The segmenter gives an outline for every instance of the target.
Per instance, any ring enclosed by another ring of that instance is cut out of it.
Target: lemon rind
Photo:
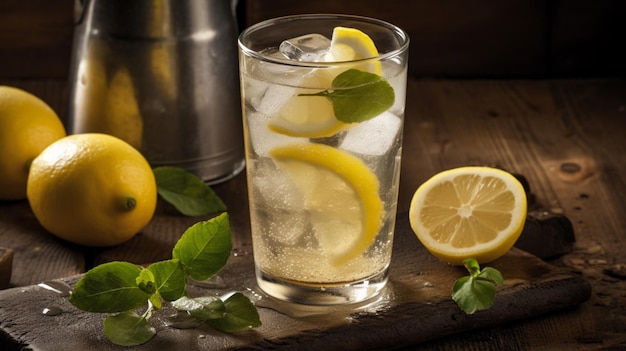
[[[276,147],[269,151],[270,156],[277,160],[295,160],[308,163],[329,170],[337,175],[353,188],[361,205],[362,231],[361,239],[354,244],[342,254],[331,256],[331,263],[335,266],[340,266],[359,256],[368,250],[374,242],[382,225],[383,212],[383,204],[379,194],[379,180],[360,159],[350,154],[326,145],[313,143],[302,143]]]

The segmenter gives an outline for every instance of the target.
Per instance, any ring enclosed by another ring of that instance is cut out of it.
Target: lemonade
[[[376,295],[385,285],[391,256],[399,178],[405,98],[408,36],[398,28],[380,21],[358,17],[316,15],[272,20],[248,28],[240,38],[240,60],[249,199],[254,256],[259,286],[268,294],[281,299],[305,304],[332,304],[361,301]]]

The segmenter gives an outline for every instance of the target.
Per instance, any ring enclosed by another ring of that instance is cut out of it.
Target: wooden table
[[[465,165],[491,165],[524,175],[535,197],[535,207],[565,215],[574,227],[576,242],[570,253],[547,259],[549,263],[588,280],[592,288],[591,298],[579,306],[540,316],[431,341],[406,349],[435,350],[550,350],[557,349],[580,350],[626,350],[626,177],[626,79],[544,80],[425,80],[409,79],[401,180],[398,211],[407,212],[412,193],[427,178],[442,170]],[[142,263],[168,258],[176,238],[171,236],[155,237],[140,234],[128,243],[114,249],[90,250],[65,243],[46,233],[37,223],[25,201],[0,202],[0,246],[15,250],[10,287],[18,289],[54,279],[68,277],[81,273],[95,264],[118,259]],[[245,178],[243,174],[214,188],[229,207],[233,230],[244,238],[236,238],[235,245],[244,250],[250,249],[245,237],[249,230]],[[0,83],[23,88],[43,98],[62,116],[66,115],[67,83],[60,80],[5,80]],[[178,216],[166,205],[160,202],[157,216],[151,227],[185,228],[199,219]],[[0,309],[10,301],[0,300]]]

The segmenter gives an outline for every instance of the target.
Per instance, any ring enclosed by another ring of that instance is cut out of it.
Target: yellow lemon
[[[284,104],[276,116],[269,121],[268,128],[274,132],[294,137],[318,138],[331,136],[349,127],[349,125],[340,121],[335,117],[332,104],[323,96],[303,96],[296,94]],[[328,54],[324,58],[324,62],[343,62],[378,57],[378,52],[371,38],[358,29],[341,27],[334,28]],[[305,77],[304,84],[310,86],[331,88],[331,82],[338,74],[350,68],[354,68],[381,75],[381,69],[380,62],[374,60],[370,62],[356,63],[335,68],[319,69],[313,71],[311,75]],[[301,91],[298,93],[311,93],[311,91]]]
[[[511,174],[501,170],[487,167],[462,167],[438,173],[420,186],[415,193],[410,204],[409,217],[412,229],[428,251],[442,260],[454,265],[461,265],[463,260],[471,257],[482,263],[493,261],[506,253],[515,243],[522,231],[525,221],[527,210],[526,194],[520,182]]]
[[[382,223],[383,205],[379,195],[379,181],[361,160],[350,154],[326,145],[310,143],[303,143],[277,147],[270,150],[270,154],[279,168],[286,172],[304,198],[304,208],[309,212],[316,239],[333,265],[339,266],[362,255],[373,243]]]
[[[144,157],[135,148],[118,138],[106,134],[87,133],[68,136],[55,142],[48,147],[32,162],[27,187],[27,195],[32,210],[40,224],[53,234],[65,240],[84,246],[111,246],[127,241],[146,226],[154,214],[157,198],[156,182],[152,169]]]
[[[6,86],[0,86],[0,199],[9,200],[26,199],[26,188],[28,173],[31,161],[44,149],[50,144],[66,135],[65,129],[56,113],[43,101],[30,93],[17,88]]]
[[[336,62],[362,60],[373,58],[378,56],[378,51],[372,39],[365,33],[355,28],[339,27],[334,28],[329,52],[326,60]],[[380,62],[376,60],[371,60],[373,61],[361,63],[351,67],[380,75],[381,73],[381,66]]]

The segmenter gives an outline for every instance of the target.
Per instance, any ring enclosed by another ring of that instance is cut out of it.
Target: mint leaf
[[[223,318],[206,320],[206,322],[216,329],[227,332],[232,332],[261,326],[260,318],[257,310],[250,300],[244,295],[240,293],[233,293],[222,296],[226,310],[225,314]]]
[[[134,346],[146,343],[157,334],[155,328],[148,324],[147,320],[143,317],[136,314],[136,312],[128,311],[113,316],[107,317],[104,321],[104,333],[110,341],[118,345],[125,346]]]
[[[207,297],[189,298],[184,296],[188,279],[206,280],[221,269],[229,258],[232,247],[228,216],[226,212],[216,217],[196,224],[187,229],[174,247],[171,260],[156,262],[145,268],[126,262],[113,262],[102,264],[88,271],[77,283],[68,300],[77,307],[88,312],[109,313],[119,313],[104,319],[104,332],[109,340],[117,345],[130,346],[143,344],[154,337],[156,330],[148,322],[154,310],[162,307],[163,300],[173,301],[172,305],[180,311],[187,311],[184,315],[189,320],[196,320],[196,323],[184,322],[184,328],[197,326],[204,321],[223,331],[235,331],[255,327],[261,325],[258,313],[250,300],[240,293],[236,293],[221,297]],[[140,317],[134,310],[147,304],[145,311]],[[173,328],[181,328],[179,323]]]
[[[300,94],[300,96],[324,96],[331,100],[336,118],[340,121],[347,123],[363,122],[377,116],[387,110],[393,105],[395,98],[394,90],[386,80],[380,76],[375,74],[355,69],[350,69],[338,75],[332,82],[332,92],[328,90],[313,94]]]
[[[185,231],[173,249],[172,256],[175,259],[179,259],[185,269],[185,271],[191,278],[201,281],[210,278],[224,266],[230,256],[232,245],[229,222],[227,213],[222,213],[216,217],[202,222],[196,223]]]
[[[478,274],[478,278],[485,279],[492,282],[493,284],[498,285],[503,285],[504,283],[503,277],[499,271],[491,267],[486,267]]]
[[[158,167],[153,169],[156,180],[158,194],[165,200],[172,205],[183,214],[189,216],[201,216],[225,211],[226,207],[222,200],[218,197],[212,189],[196,176],[182,169],[175,167]]]
[[[151,271],[146,269],[142,269],[139,275],[136,279],[136,283],[139,288],[147,294],[152,295],[156,290],[155,278]]]
[[[180,261],[176,259],[172,259],[151,264],[147,269],[153,273],[156,289],[162,298],[168,301],[172,301],[178,299],[185,293],[186,279],[184,269]]]
[[[109,313],[121,312],[137,308],[147,303],[150,295],[137,286],[137,279],[141,272],[142,268],[134,264],[126,262],[110,262],[98,266],[90,270],[78,281],[68,300],[79,309],[90,312]]]
[[[173,307],[180,311],[186,311],[193,317],[203,321],[210,319],[215,319],[224,318],[226,311],[226,307],[223,301],[217,297],[210,297],[199,297],[195,298],[183,297],[171,303]]]
[[[475,259],[470,258],[463,261],[465,267],[470,272],[469,276],[462,277],[456,280],[453,286],[452,298],[463,311],[468,314],[472,314],[477,311],[487,309],[491,307],[495,299],[496,293],[496,287],[503,284],[503,279],[501,273],[497,270],[490,267],[486,267],[481,271],[479,264]]]

